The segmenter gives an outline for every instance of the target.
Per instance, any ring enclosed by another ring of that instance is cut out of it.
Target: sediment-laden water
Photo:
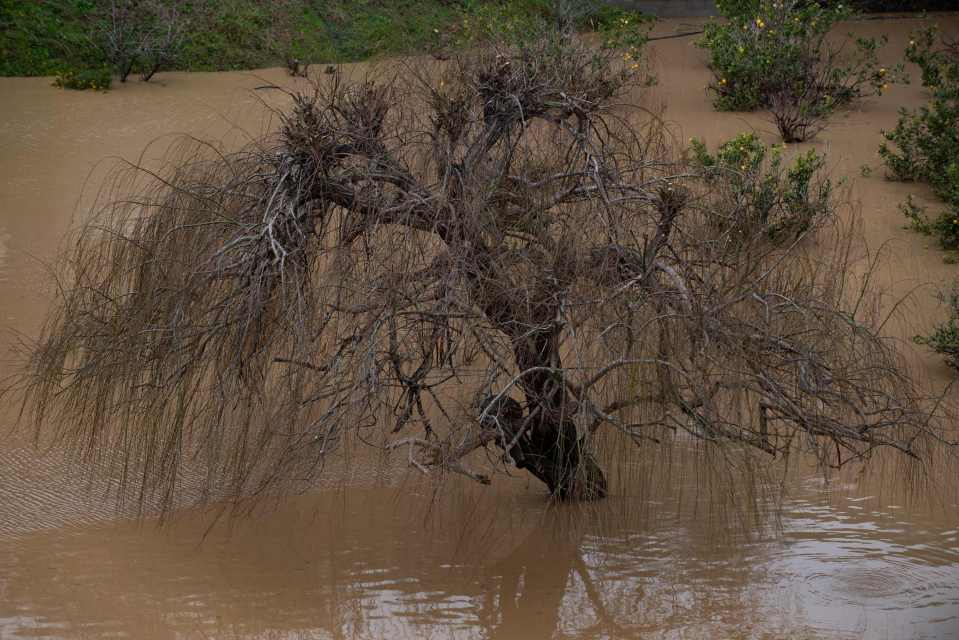
[[[117,509],[109,479],[57,450],[38,451],[26,433],[11,433],[15,408],[0,406],[0,638],[499,638],[959,638],[959,479],[938,469],[921,493],[893,490],[880,473],[824,481],[813,467],[791,469],[781,504],[730,495],[720,476],[704,478],[695,456],[677,455],[670,465],[648,452],[636,457],[637,477],[656,477],[655,484],[588,506],[546,504],[541,487],[519,476],[479,488],[451,478],[439,488],[405,474],[401,463],[360,468],[317,491],[264,506],[248,518],[216,520],[214,512],[184,509],[161,529],[150,516],[138,521],[131,507]],[[235,146],[271,126],[258,86],[289,81],[278,69],[254,73],[163,74],[149,86],[135,81],[105,94],[56,90],[44,79],[0,79],[0,324],[3,328],[0,378],[13,371],[6,347],[37,331],[49,300],[48,265],[115,158],[147,163],[159,161],[173,134],[189,134]],[[886,182],[877,154],[881,130],[894,127],[897,109],[922,104],[924,92],[916,81],[840,115],[811,145],[828,154],[834,173],[851,177],[850,198],[862,218],[866,248],[888,256],[880,275],[890,302],[920,286],[888,328],[904,345],[944,316],[932,293],[959,275],[927,238],[906,231],[897,204],[912,193],[935,210],[936,202],[923,186]],[[684,139],[695,135],[714,145],[746,129],[774,141],[775,127],[761,114],[722,114],[711,111],[701,53],[683,38],[658,42],[652,47],[660,84],[637,98],[654,109],[661,105]],[[890,34],[887,63],[895,62],[917,20],[860,22],[850,27],[862,35]],[[911,356],[933,387],[942,387],[953,375],[937,358],[917,351]],[[656,27],[662,34],[689,26],[673,20]]]

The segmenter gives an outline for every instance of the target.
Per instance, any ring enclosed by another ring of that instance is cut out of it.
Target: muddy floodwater
[[[938,469],[919,491],[896,490],[876,472],[825,479],[801,462],[783,474],[785,489],[780,500],[732,494],[733,476],[708,472],[696,455],[665,457],[645,451],[627,463],[639,486],[591,506],[547,505],[542,488],[519,475],[484,488],[451,478],[440,489],[407,473],[400,461],[343,465],[330,486],[263,506],[247,518],[216,520],[216,512],[184,508],[161,528],[150,514],[139,520],[109,494],[110,481],[56,450],[37,452],[28,434],[11,431],[14,410],[0,406],[0,639],[53,638],[407,638],[532,640],[550,638],[959,638],[959,477]],[[45,268],[116,159],[150,163],[160,159],[173,134],[188,134],[236,146],[271,126],[259,85],[290,82],[279,69],[252,73],[162,74],[149,85],[133,81],[107,93],[71,92],[51,88],[49,79],[0,79],[0,378],[13,370],[8,349],[21,335],[36,334],[52,291]],[[864,250],[886,254],[880,280],[890,302],[912,291],[914,296],[888,325],[931,388],[942,388],[953,376],[937,358],[915,350],[908,339],[945,317],[933,294],[959,275],[928,238],[906,231],[897,205],[911,194],[935,211],[937,204],[926,187],[884,181],[879,156],[880,130],[894,127],[898,108],[923,104],[916,68],[912,81],[841,115],[810,145],[826,153],[835,176],[848,176],[852,209],[862,217]],[[775,142],[775,130],[765,115],[712,112],[702,54],[688,37],[658,41],[651,47],[659,83],[640,98],[653,110],[663,105],[679,136],[704,138],[711,146],[747,129]],[[918,20],[881,20],[849,25],[859,35],[891,35],[883,62],[894,64]],[[656,26],[660,35],[689,29],[689,21],[672,20]],[[959,17],[943,17],[943,26],[959,31]]]

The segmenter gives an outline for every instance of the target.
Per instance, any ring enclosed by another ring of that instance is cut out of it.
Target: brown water
[[[704,479],[696,457],[665,463],[654,451],[635,458],[635,474],[651,479],[641,490],[588,506],[547,506],[540,488],[520,477],[479,488],[453,478],[439,490],[386,466],[344,477],[337,487],[282,501],[240,521],[213,523],[214,514],[185,509],[163,528],[120,515],[105,491],[111,484],[58,453],[39,454],[24,436],[7,434],[12,417],[0,421],[0,638],[631,638],[959,638],[959,480],[943,473],[931,497],[908,499],[871,476],[824,483],[813,470],[793,469],[785,499],[779,507],[731,497],[722,475]],[[49,298],[44,263],[54,255],[80,202],[94,191],[110,156],[136,160],[150,142],[145,160],[160,158],[171,133],[187,133],[233,145],[269,126],[253,88],[270,81],[286,82],[281,71],[257,73],[165,74],[155,84],[132,83],[105,94],[59,91],[43,79],[0,79],[0,322],[4,344],[37,330]],[[931,294],[959,274],[926,238],[905,231],[896,205],[910,193],[936,208],[927,189],[885,181],[876,152],[880,129],[893,127],[898,107],[921,104],[923,92],[914,82],[837,118],[813,145],[828,153],[837,175],[849,175],[870,250],[885,247],[888,259],[881,278],[891,300],[925,284],[891,329],[906,339],[944,317]],[[660,83],[644,100],[665,106],[684,137],[699,136],[714,144],[748,128],[773,141],[774,127],[760,114],[717,114],[710,109],[701,54],[688,39],[659,41],[654,49]],[[857,34],[890,33],[890,52],[901,51],[913,21],[855,24]],[[937,358],[918,352],[915,356],[931,386],[942,386],[952,375]],[[657,27],[663,33],[687,26],[675,21]],[[872,177],[861,177],[860,166],[871,165]],[[13,365],[0,360],[0,377]]]

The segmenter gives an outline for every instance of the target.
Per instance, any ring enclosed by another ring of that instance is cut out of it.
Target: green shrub
[[[102,63],[102,55],[90,41],[86,19],[94,3],[86,0],[53,0],[42,2],[15,0],[0,0],[0,75],[6,76],[17,75],[31,76],[56,74],[68,61],[75,66],[95,66]]]
[[[111,69],[105,66],[93,68],[72,68],[64,69],[57,73],[54,80],[54,85],[61,88],[77,90],[84,90],[89,89],[106,91],[111,87],[112,79]]]
[[[570,20],[576,29],[595,29],[618,39],[627,50],[645,39],[645,29],[622,33],[619,26],[622,17],[629,17],[631,25],[639,24],[639,14],[615,8],[597,0],[357,0],[277,0],[266,3],[252,0],[194,0],[172,3],[162,0],[118,0],[118,7],[138,24],[114,24],[105,0],[0,0],[0,75],[52,75],[64,68],[94,68],[112,62],[122,75],[138,72],[147,77],[156,68],[204,71],[257,68],[282,63],[301,69],[310,63],[333,63],[471,44],[494,35],[498,38],[527,39],[547,28]],[[171,31],[152,28],[158,16],[171,13],[175,7],[179,26],[175,38],[164,39]]]
[[[950,314],[946,322],[937,325],[929,336],[916,336],[913,340],[918,344],[925,345],[935,352],[944,356],[947,364],[954,368],[959,369],[959,287],[953,285],[952,291],[946,294],[940,294],[941,299],[947,304]]]
[[[952,251],[959,250],[959,212],[953,211],[947,211],[940,214],[930,226],[930,232],[936,238],[943,249]]]
[[[908,228],[917,232],[934,237],[942,249],[949,251],[959,251],[959,213],[955,210],[947,210],[940,213],[934,220],[930,220],[926,213],[925,208],[916,204],[911,194],[905,203],[898,206],[900,210],[906,218]]]
[[[772,110],[784,140],[789,142],[807,139],[824,126],[825,119],[836,109],[864,96],[881,94],[891,83],[903,80],[901,67],[889,69],[880,66],[877,53],[886,38],[859,38],[842,43],[831,42],[826,36],[835,24],[852,16],[852,9],[841,3],[819,3],[808,0],[726,0],[717,4],[727,22],[709,22],[698,45],[709,51],[709,65],[715,77],[708,88],[715,94],[714,105],[718,110],[745,111],[768,107]]]
[[[188,69],[207,71],[256,68],[267,66],[274,61],[275,55],[270,46],[270,32],[273,16],[270,5],[253,3],[243,0],[225,0],[217,3],[199,3],[190,17],[192,25],[191,31],[187,36],[180,56]]]
[[[920,67],[922,74],[922,85],[928,87],[938,87],[944,82],[959,82],[959,69],[954,63],[959,54],[959,43],[943,39],[938,26],[934,25],[913,32],[905,53],[906,59]]]
[[[602,31],[606,29],[615,28],[622,23],[623,18],[629,18],[640,16],[645,20],[647,17],[639,12],[627,10],[619,7],[608,5],[602,5],[596,9],[587,19],[583,21],[583,27],[591,30]]]
[[[546,2],[527,1],[523,2],[495,2],[483,3],[469,1],[465,3],[465,9],[458,31],[457,44],[463,46],[490,40],[499,40],[514,43],[519,43],[534,39],[548,26],[551,17]]]
[[[906,202],[899,205],[899,209],[907,220],[907,227],[912,230],[927,235],[932,235],[932,225],[929,221],[925,212],[925,208],[915,203],[913,196],[909,195]]]
[[[790,242],[833,216],[834,207],[832,199],[833,187],[831,180],[824,175],[825,159],[813,150],[797,156],[791,165],[783,162],[784,145],[768,147],[753,133],[743,133],[719,146],[715,154],[710,154],[703,142],[695,138],[691,139],[692,163],[704,169],[716,189],[725,189],[728,196],[736,205],[723,208],[735,212],[732,218],[716,220],[716,223],[730,231],[733,236],[751,234],[758,228],[765,230],[771,240],[779,242]]]
[[[635,73],[647,73],[643,66],[644,62],[643,50],[648,43],[650,30],[653,22],[652,18],[641,13],[621,10],[614,12],[603,13],[603,21],[596,23],[604,48],[621,50],[623,54],[623,59],[629,70]],[[652,77],[648,76],[648,81],[652,82]]]
[[[884,142],[880,146],[879,152],[888,169],[888,177],[895,180],[928,182],[949,208],[929,225],[930,232],[937,237],[941,246],[947,249],[959,249],[959,202],[959,49],[947,46],[938,50],[934,48],[936,31],[930,28],[915,33],[907,51],[907,57],[919,65],[923,72],[923,82],[932,92],[928,104],[913,111],[901,110],[897,126],[890,132],[883,131]]]

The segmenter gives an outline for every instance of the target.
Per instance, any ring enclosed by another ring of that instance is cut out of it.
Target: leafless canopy
[[[101,47],[122,82],[126,81],[135,68],[139,68],[142,81],[150,81],[158,71],[175,63],[185,39],[185,19],[178,1],[168,0],[98,0],[94,5],[93,15],[96,19],[91,39]]]
[[[811,257],[802,237],[785,249],[770,246],[763,230],[735,239],[717,217],[749,216],[714,178],[708,182],[670,151],[659,120],[620,103],[630,77],[607,55],[559,35],[518,49],[491,47],[421,73],[407,68],[384,81],[323,75],[309,94],[294,94],[278,134],[241,152],[223,156],[201,146],[163,175],[135,169],[122,175],[71,246],[57,304],[31,354],[24,387],[31,416],[86,452],[112,452],[126,476],[138,470],[144,494],[172,500],[187,461],[236,494],[256,494],[286,482],[313,478],[347,433],[383,449],[396,449],[422,472],[452,471],[489,483],[489,472],[515,465],[543,481],[557,498],[594,498],[606,494],[607,480],[594,454],[599,432],[610,432],[619,446],[696,440],[779,455],[811,448],[826,464],[841,465],[885,446],[914,457],[933,428],[893,350],[863,318],[862,296],[843,289],[844,251]]]

